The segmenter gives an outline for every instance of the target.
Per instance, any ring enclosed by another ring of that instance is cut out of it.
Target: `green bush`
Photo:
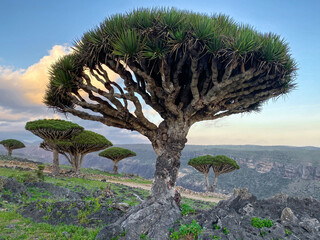
[[[43,171],[45,167],[44,165],[38,165],[38,169],[35,170],[35,172],[37,176],[40,181],[44,181],[44,175]]]
[[[179,229],[179,231],[177,231],[173,232],[170,236],[171,239],[186,239],[186,238],[190,239],[191,236],[194,239],[198,239],[198,237],[202,231],[202,229],[200,225],[195,221],[197,220],[193,220],[191,224],[187,225],[182,224]]]
[[[226,227],[222,229],[223,233],[226,235],[230,234],[229,233],[229,231]]]
[[[182,216],[183,216],[187,215],[191,213],[195,214],[195,209],[194,209],[190,206],[187,204],[182,204],[181,206],[181,210]]]
[[[19,182],[23,183],[32,182],[38,182],[39,180],[39,179],[35,173],[33,172],[25,172],[27,173],[19,174],[14,174],[10,176],[10,178],[14,178]]]
[[[264,227],[265,227],[269,228],[273,226],[273,224],[274,224],[272,220],[268,219],[261,219],[258,217],[254,217],[256,218],[252,218],[251,221],[252,226],[260,229]]]

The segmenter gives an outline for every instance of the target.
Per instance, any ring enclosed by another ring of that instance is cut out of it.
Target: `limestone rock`
[[[320,230],[320,225],[319,221],[315,218],[304,218],[302,222],[299,223],[300,226],[310,233],[314,233],[318,232],[319,234]]]
[[[126,212],[130,207],[131,206],[127,203],[115,203],[109,206],[115,209],[122,210],[120,211]]]
[[[287,222],[288,223],[296,223],[298,220],[296,216],[294,214],[292,210],[288,207],[287,207],[285,208],[284,208],[281,214],[281,220],[283,224]]]

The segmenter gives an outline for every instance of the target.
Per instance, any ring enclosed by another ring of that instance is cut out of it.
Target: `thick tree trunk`
[[[152,188],[151,195],[157,198],[161,197],[168,198],[174,197],[175,191],[175,186],[179,168],[180,166],[180,159],[181,153],[187,141],[186,137],[189,128],[187,128],[181,124],[177,123],[173,123],[162,130],[156,140],[152,144],[155,151],[157,155],[156,166]],[[161,126],[159,128],[161,131]]]
[[[208,192],[212,191],[211,190],[208,177],[208,173],[204,173],[206,186],[206,191]]]
[[[59,165],[59,153],[57,149],[53,149],[53,158],[52,171],[52,175],[56,176],[59,175],[60,170]]]
[[[80,175],[81,164],[83,157],[81,154],[75,154],[72,158],[72,165],[73,171],[75,174],[76,175]]]
[[[12,156],[12,153],[13,149],[9,148],[7,148],[8,152],[8,156]]]
[[[114,174],[118,174],[118,161],[114,161],[113,172]]]
[[[129,240],[134,239],[140,239],[140,236],[143,232],[150,239],[160,240],[169,239],[169,233],[168,229],[173,226],[174,222],[181,217],[181,212],[179,207],[175,201],[175,186],[179,168],[180,166],[180,156],[186,142],[186,136],[189,128],[174,122],[174,124],[169,126],[164,123],[160,124],[157,136],[152,143],[154,149],[157,155],[156,168],[150,197],[139,205],[133,208],[121,219],[115,223],[101,230],[95,239],[106,239],[114,236],[124,229],[126,230],[126,235],[123,239]]]
[[[212,184],[211,188],[211,192],[214,192],[216,187],[219,175],[215,174]]]

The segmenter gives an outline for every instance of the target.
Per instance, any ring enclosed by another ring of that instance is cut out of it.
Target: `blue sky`
[[[281,0],[255,1],[236,1],[232,0],[220,1],[160,1],[147,1],[143,0],[129,1],[84,1],[66,0],[52,1],[38,0],[20,1],[13,0],[9,1],[1,1],[0,17],[0,139],[13,137],[26,141],[31,141],[36,139],[32,134],[23,130],[24,122],[41,117],[59,117],[40,103],[41,95],[47,80],[46,74],[47,68],[55,59],[67,53],[74,40],[81,37],[83,33],[98,24],[111,14],[122,13],[141,7],[175,7],[203,13],[223,13],[231,16],[238,22],[250,24],[262,32],[273,32],[282,36],[289,44],[293,56],[298,64],[297,89],[287,96],[276,101],[270,100],[264,107],[262,113],[239,116],[233,116],[216,121],[199,123],[193,126],[188,137],[188,144],[248,144],[271,145],[320,146],[320,78],[317,71],[320,65],[319,57],[320,53],[320,1]],[[148,142],[138,134],[112,128],[71,117],[71,121],[75,121],[90,129],[104,133],[108,139],[116,143],[139,142]]]

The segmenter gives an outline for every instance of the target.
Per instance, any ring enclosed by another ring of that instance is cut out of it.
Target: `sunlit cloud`
[[[70,48],[66,46],[56,45],[49,51],[49,55],[44,57],[37,63],[31,66],[22,74],[21,79],[21,86],[24,91],[26,98],[33,103],[38,104],[42,104],[42,102],[46,87],[49,81],[48,75],[48,71],[51,65],[58,59],[70,52]]]

